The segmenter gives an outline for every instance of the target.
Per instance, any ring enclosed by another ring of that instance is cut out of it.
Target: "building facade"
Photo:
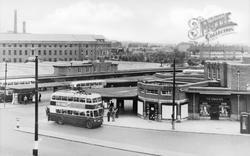
[[[54,61],[52,62],[61,61],[66,61],[79,60],[77,61],[86,60],[95,60],[101,57],[109,56],[109,54],[111,47],[111,43],[106,41],[104,37],[100,35],[74,35],[52,34],[0,34],[0,62],[6,62],[4,61],[13,62],[26,62],[30,58],[35,57],[33,56],[38,55],[39,60],[44,61]]]
[[[250,76],[250,63],[248,58],[243,58],[243,62],[232,62],[212,61],[206,62],[205,67],[205,80],[210,81],[210,84],[204,87],[197,86],[195,87],[190,86],[186,92],[188,98],[190,102],[189,109],[190,117],[196,119],[203,117],[210,117],[215,119],[226,118],[235,120],[239,120],[240,112],[250,112]]]
[[[137,114],[143,118],[151,120],[155,120],[159,121],[165,119],[171,119],[172,117],[173,99],[172,94],[173,90],[173,86],[171,82],[159,81],[142,81],[138,82],[138,97],[137,110]],[[188,117],[188,100],[186,97],[185,93],[182,88],[177,83],[176,87],[175,106],[175,116],[173,116],[177,119],[183,119]]]

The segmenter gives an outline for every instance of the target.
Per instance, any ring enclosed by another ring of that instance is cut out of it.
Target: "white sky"
[[[0,0],[0,32],[5,32],[9,30],[13,30],[13,23],[14,9],[18,10],[18,31],[22,32],[22,21],[26,20],[27,32],[34,33],[46,33],[69,34],[102,34],[108,39],[126,41],[156,42],[167,43],[178,43],[184,41],[189,41],[187,34],[189,28],[187,23],[189,19],[201,16],[207,18],[219,14],[227,12],[232,12],[231,21],[238,23],[236,33],[221,37],[213,42],[226,43],[237,43],[250,45],[250,0]],[[204,41],[203,38],[197,41]]]

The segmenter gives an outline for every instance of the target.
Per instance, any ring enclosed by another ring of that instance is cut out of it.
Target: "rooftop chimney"
[[[26,23],[27,22],[23,21],[23,32],[25,35],[26,31]]]
[[[17,33],[17,10],[15,10],[14,13],[14,33]]]

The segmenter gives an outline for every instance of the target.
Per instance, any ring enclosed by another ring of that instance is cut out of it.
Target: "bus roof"
[[[86,94],[78,92],[79,91],[69,90],[60,90],[58,91],[53,93],[52,96],[54,95],[61,96],[75,97],[90,98],[96,98],[101,97],[101,95],[96,93],[86,93]]]
[[[21,79],[7,79],[6,82],[15,82],[28,81],[35,81],[35,79],[33,78],[25,78]],[[6,81],[4,80],[0,80],[0,82],[4,83]]]

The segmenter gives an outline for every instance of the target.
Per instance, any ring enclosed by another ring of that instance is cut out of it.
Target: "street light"
[[[175,113],[175,57],[174,55],[173,68],[173,90],[172,95],[173,99],[172,102],[173,100],[172,109],[172,130],[175,130],[175,117],[174,119]]]
[[[240,87],[240,79],[239,81],[240,77],[240,72],[238,69],[237,74],[237,90],[239,93]],[[238,105],[238,111],[237,120],[239,120],[240,110],[240,95],[238,94],[237,96],[238,102],[237,107]]]
[[[35,59],[35,124],[34,143],[33,156],[37,156],[38,154],[38,57],[36,54]]]

